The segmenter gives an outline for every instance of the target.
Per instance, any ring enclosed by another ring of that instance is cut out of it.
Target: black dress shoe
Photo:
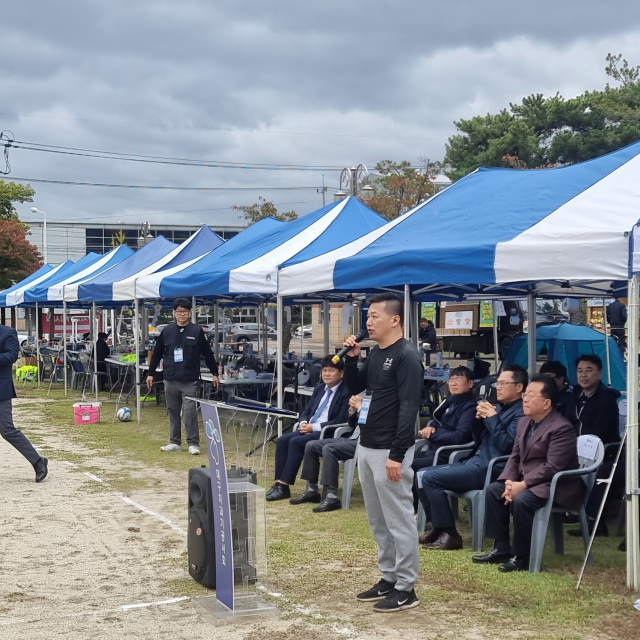
[[[512,558],[512,554],[508,553],[498,552],[497,548],[493,548],[489,553],[482,555],[476,555],[472,556],[472,560],[474,563],[487,564],[499,564],[504,563],[508,561]]]
[[[341,501],[338,499],[334,500],[325,500],[311,511],[318,513],[327,512],[341,509]]]
[[[276,490],[278,485],[276,484],[275,484],[270,487],[270,489],[265,493],[266,497],[267,497],[272,494]]]
[[[286,499],[290,498],[290,491],[289,486],[278,483],[273,487],[273,491],[266,495],[266,501],[274,501]]]
[[[441,533],[439,537],[434,542],[423,545],[423,548],[434,550],[459,550],[463,549],[463,542],[460,535],[451,535],[447,533]]]
[[[48,460],[42,456],[39,461],[33,465],[36,475],[35,481],[38,483],[42,482],[48,475]]]
[[[290,500],[290,504],[295,505],[307,503],[321,503],[321,494],[318,492],[307,491],[304,494],[297,498]]]
[[[419,544],[424,545],[432,543],[436,541],[442,532],[438,529],[434,529],[430,524],[425,530],[425,532],[418,537]]]
[[[499,565],[498,570],[501,572],[527,571],[529,567],[529,559],[521,556],[514,556],[506,562]]]

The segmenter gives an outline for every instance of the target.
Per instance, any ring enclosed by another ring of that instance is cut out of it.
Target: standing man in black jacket
[[[156,371],[161,359],[164,359],[163,375],[166,403],[170,421],[170,441],[168,445],[162,446],[161,450],[169,452],[181,451],[181,413],[184,418],[189,454],[199,455],[199,431],[196,403],[186,397],[196,397],[200,372],[200,358],[203,357],[208,368],[213,376],[213,386],[219,387],[218,366],[201,327],[190,322],[192,304],[188,298],[177,298],[173,304],[175,322],[166,326],[157,339],[147,378],[147,387],[151,389]]]
[[[48,471],[48,460],[40,456],[23,433],[14,426],[12,415],[12,399],[16,397],[13,381],[12,366],[17,360],[19,353],[19,345],[16,330],[0,323],[0,434],[7,442],[13,446],[33,465],[36,475],[36,483],[42,482],[46,478]]]
[[[621,301],[619,297],[616,297],[613,303],[612,303],[606,307],[606,319],[611,327],[611,333],[617,340],[620,351],[624,355],[626,347],[625,325],[627,321],[627,308]]]
[[[394,612],[420,605],[414,589],[419,569],[419,559],[411,490],[414,473],[411,467],[415,445],[415,430],[423,384],[423,367],[417,351],[403,336],[404,305],[402,301],[393,293],[379,293],[369,299],[367,327],[370,336],[377,344],[359,371],[358,362],[360,347],[353,335],[343,345],[350,347],[345,363],[345,379],[351,394],[356,395],[366,390],[358,421],[361,428],[358,468],[368,520],[378,547],[378,564],[383,577],[377,584],[356,596],[361,601],[381,600],[373,607],[376,612]]]
[[[580,423],[577,414],[575,397],[573,388],[568,382],[568,373],[566,367],[559,361],[546,361],[540,368],[540,375],[546,375],[554,379],[558,390],[558,394],[555,401],[555,409],[573,425],[577,435],[579,435]]]
[[[594,435],[600,438],[604,444],[620,443],[619,420],[619,411],[617,400],[620,396],[619,392],[606,386],[602,381],[602,359],[594,354],[586,354],[578,357],[576,361],[578,385],[574,387],[577,414],[580,424],[580,435]],[[585,508],[589,529],[591,534],[604,493],[606,484],[596,482],[590,494]],[[624,461],[620,460],[608,496],[611,501],[624,490]],[[596,479],[605,479],[610,476],[613,465],[613,461],[607,457],[598,469]],[[602,521],[596,533],[598,535],[608,535],[606,524]],[[570,535],[581,535],[580,529],[569,531]]]

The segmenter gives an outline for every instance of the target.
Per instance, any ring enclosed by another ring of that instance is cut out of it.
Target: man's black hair
[[[513,381],[523,385],[523,392],[526,388],[528,383],[528,372],[522,366],[515,364],[507,364],[502,367],[501,372],[512,372]]]
[[[546,374],[550,374],[562,379],[566,382],[568,378],[568,373],[566,368],[561,362],[557,361],[547,361],[541,366],[539,374],[543,375]]]
[[[469,381],[474,381],[474,375],[472,371],[468,367],[464,366],[459,366],[450,371],[450,377],[456,376],[460,376],[464,377]]]
[[[426,318],[422,317],[420,319],[420,323],[427,322],[427,323],[430,321]]]
[[[332,357],[334,356],[328,355],[322,359],[321,364],[321,368],[330,367],[335,368],[341,371],[345,370],[344,369],[344,362],[342,358],[336,363],[332,362]]]
[[[579,356],[575,360],[576,368],[580,362],[587,362],[595,365],[599,371],[602,371],[603,367],[602,359],[598,356],[594,354],[583,354]]]
[[[427,320],[428,325],[432,327],[434,327],[434,324],[431,320]]]
[[[176,298],[173,302],[173,310],[175,310],[179,307],[190,310],[192,309],[192,301],[189,299],[184,297],[182,298]]]
[[[370,305],[376,303],[385,303],[385,310],[392,315],[398,315],[400,318],[400,324],[404,324],[404,304],[401,298],[395,294],[390,292],[383,292],[372,295],[367,301],[367,304]]]
[[[558,394],[558,389],[554,379],[548,375],[536,375],[531,380],[529,384],[536,382],[542,384],[541,395],[545,398],[551,400],[552,406],[555,407]]]
[[[108,337],[108,334],[104,332],[99,332],[97,337],[98,337],[99,340],[104,340],[106,341]]]

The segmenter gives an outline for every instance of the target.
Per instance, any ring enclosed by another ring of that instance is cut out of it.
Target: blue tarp
[[[555,325],[539,326],[536,331],[536,348],[538,356],[545,348],[547,360],[559,361],[567,367],[570,384],[577,384],[575,359],[581,354],[594,354],[599,356],[603,363],[603,383],[609,384],[606,362],[606,349],[603,334],[589,327],[563,323]],[[626,390],[626,366],[615,340],[609,336],[610,363],[611,367],[611,386],[621,391]],[[518,364],[526,368],[528,364],[527,335],[521,335],[516,338],[504,357],[504,363]]]

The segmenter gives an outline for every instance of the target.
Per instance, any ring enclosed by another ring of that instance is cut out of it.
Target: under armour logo
[[[388,371],[390,368],[393,362],[393,358],[387,358],[384,363],[383,366],[383,370]]]

